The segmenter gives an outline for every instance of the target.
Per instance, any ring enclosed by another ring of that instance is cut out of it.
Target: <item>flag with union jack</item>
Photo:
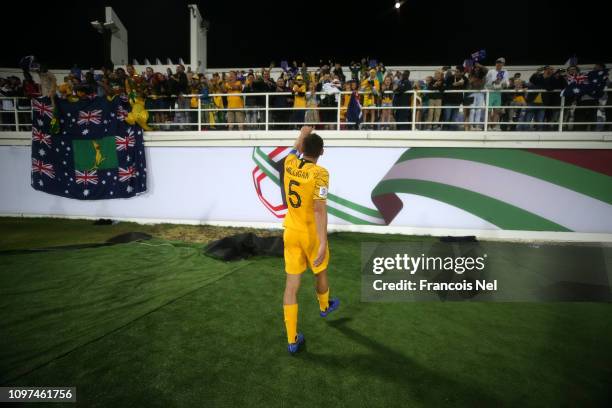
[[[142,129],[136,125],[129,125],[124,120],[130,108],[126,98],[116,97],[110,101],[104,97],[84,98],[78,101],[57,100],[55,107],[49,97],[33,99],[31,184],[34,189],[51,194],[81,200],[94,200],[133,197],[146,191],[147,172]],[[51,132],[51,124],[54,114],[59,123],[60,129],[57,133]]]
[[[604,91],[609,79],[609,71],[606,67],[599,69],[595,69],[585,74],[579,73],[575,75],[570,75],[566,76],[567,84],[566,88],[562,91],[562,95],[567,98],[579,98],[585,95],[597,100],[604,96]]]
[[[79,111],[79,116],[78,114],[79,119],[77,123],[80,125],[85,125],[94,124],[99,125],[101,122],[102,110],[97,109],[95,110],[83,111]]]
[[[116,149],[119,151],[124,151],[130,148],[135,146],[136,141],[133,130],[130,129],[125,137],[119,136],[115,136]]]

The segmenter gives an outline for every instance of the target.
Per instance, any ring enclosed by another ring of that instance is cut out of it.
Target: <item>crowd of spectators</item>
[[[194,130],[200,121],[202,130],[263,129],[266,120],[272,129],[292,129],[307,123],[323,129],[335,129],[339,122],[343,129],[355,128],[384,130],[413,128],[421,130],[482,130],[487,120],[489,130],[557,130],[561,112],[567,130],[603,130],[609,108],[608,91],[598,100],[585,95],[565,95],[563,111],[561,92],[580,75],[580,68],[574,64],[565,69],[556,69],[548,65],[540,68],[528,78],[522,78],[520,73],[510,74],[505,67],[505,58],[498,58],[490,70],[478,63],[468,66],[445,66],[421,80],[411,80],[409,71],[390,72],[383,63],[365,59],[352,61],[345,70],[340,63],[321,62],[316,70],[309,69],[305,63],[281,63],[281,73],[275,79],[272,75],[272,67],[212,74],[195,73],[181,65],[162,73],[149,67],[139,74],[131,64],[124,67],[103,67],[99,70],[82,71],[75,66],[58,84],[43,66],[37,71],[41,81],[36,83],[29,71],[25,70],[23,81],[17,77],[0,78],[0,97],[10,97],[1,99],[0,124],[28,123],[29,100],[17,99],[17,107],[25,112],[14,114],[15,97],[49,96],[75,100],[93,95],[110,96],[137,94],[145,99],[145,107],[149,110],[151,126],[161,130]],[[363,115],[360,125],[347,122],[347,113],[351,98],[358,98]],[[584,126],[578,122],[600,122]],[[270,109],[266,114],[266,104]]]

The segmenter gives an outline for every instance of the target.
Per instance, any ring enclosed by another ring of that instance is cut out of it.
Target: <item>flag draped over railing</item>
[[[358,126],[361,121],[362,117],[362,108],[359,100],[359,96],[356,91],[351,94],[348,106],[347,111],[346,117],[348,122],[353,123]]]
[[[572,76],[567,75],[567,87],[562,92],[562,96],[567,97],[587,95],[595,99],[599,99],[604,95],[604,91],[609,77],[609,71],[606,67],[602,69],[593,70],[585,74],[579,74]]]
[[[48,96],[32,100],[33,112],[31,174],[31,184],[34,189],[54,195],[83,200],[91,200],[121,198],[129,198],[146,191],[146,163],[142,129],[136,125],[131,126],[125,122],[125,114],[129,109],[129,104],[124,98],[116,97],[111,101],[103,97],[96,97],[72,102],[59,99],[55,110]],[[50,125],[54,118],[59,120],[59,132],[54,133]]]

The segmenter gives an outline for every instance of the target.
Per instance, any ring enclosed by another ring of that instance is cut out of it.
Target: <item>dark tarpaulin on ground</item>
[[[204,248],[204,254],[214,258],[229,261],[244,259],[254,256],[261,255],[275,256],[282,257],[284,248],[282,237],[259,237],[253,233],[244,233],[223,238],[212,242]]]

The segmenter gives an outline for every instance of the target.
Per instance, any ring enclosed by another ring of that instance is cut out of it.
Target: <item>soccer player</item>
[[[284,192],[288,210],[284,222],[284,253],[286,277],[286,285],[283,298],[284,316],[288,342],[288,350],[291,355],[297,353],[305,343],[304,335],[297,332],[298,308],[297,297],[302,274],[308,266],[315,275],[316,283],[315,287],[320,309],[320,316],[325,317],[339,307],[339,299],[329,299],[329,290],[327,272],[329,253],[327,238],[327,217],[326,200],[328,192],[329,175],[326,169],[316,164],[318,159],[323,153],[323,139],[312,131],[313,127],[303,126],[291,152],[286,158],[284,164]]]

